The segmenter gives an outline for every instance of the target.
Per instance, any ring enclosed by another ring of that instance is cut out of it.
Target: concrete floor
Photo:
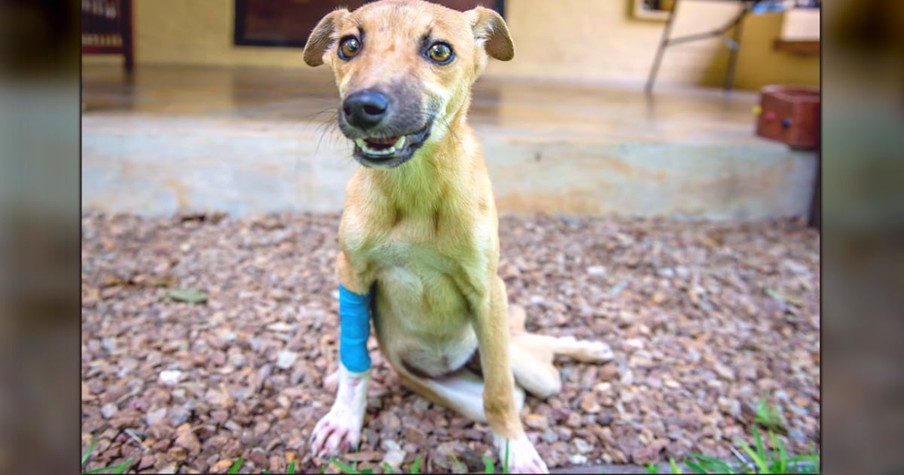
[[[759,97],[756,93],[717,90],[661,88],[650,98],[637,87],[481,79],[475,87],[471,118],[484,146],[501,212],[544,212],[574,214],[612,214],[703,219],[754,219],[807,214],[816,170],[816,154],[792,151],[783,145],[755,137],[752,109]],[[83,68],[83,206],[87,209],[155,215],[182,212],[224,211],[234,215],[284,211],[333,211],[341,209],[345,183],[357,165],[350,157],[351,146],[335,127],[336,92],[329,70],[236,69],[173,67],[140,67],[131,79],[115,66],[92,66]]]

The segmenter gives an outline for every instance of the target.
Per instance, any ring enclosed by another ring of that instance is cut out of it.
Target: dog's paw
[[[508,473],[548,473],[547,465],[543,462],[535,448],[525,434],[520,437],[515,439],[508,439]],[[504,461],[506,457],[506,439],[497,436],[495,442],[500,461]]]
[[[340,365],[339,371],[329,378],[335,377],[338,383],[337,399],[329,411],[315,426],[311,436],[310,451],[314,456],[321,457],[333,456],[345,452],[356,449],[360,441],[366,405],[367,386],[370,377],[369,372],[353,374]]]
[[[614,354],[609,345],[602,342],[583,340],[576,340],[573,342],[574,348],[574,352],[571,356],[576,360],[583,362],[602,363],[608,362],[614,359]]]
[[[363,418],[358,418],[346,411],[335,406],[315,425],[311,438],[310,450],[313,455],[320,458],[338,455],[356,449],[360,442]]]

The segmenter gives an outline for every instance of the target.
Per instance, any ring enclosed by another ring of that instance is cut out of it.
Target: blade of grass
[[[243,463],[243,458],[239,456],[227,472],[227,474],[237,474]]]
[[[296,464],[295,460],[292,460],[288,466],[287,469],[287,474],[290,475],[294,475],[295,473],[295,464]]]
[[[742,441],[737,441],[737,443],[751,458],[760,470],[760,473],[768,473],[768,467],[765,462],[749,445]]]
[[[357,472],[355,468],[335,458],[331,458],[329,463],[336,465],[342,473],[349,474],[356,474]]]
[[[446,453],[448,454],[448,455],[452,460],[456,467],[460,469],[464,472],[467,472],[468,470],[465,464],[461,462],[459,458],[453,453],[450,451]]]
[[[784,446],[780,439],[778,441],[779,446],[780,460],[779,470],[778,473],[788,473],[788,455]]]
[[[420,455],[417,455],[410,470],[411,475],[412,474],[420,474],[422,459]]]
[[[124,473],[132,464],[132,459],[128,458],[125,462],[118,467],[113,473],[118,475]]]
[[[654,475],[658,473],[658,468],[655,464],[651,463],[648,463],[645,468],[646,468],[648,474],[654,474]]]
[[[787,454],[780,438],[776,437],[774,433],[770,431],[769,433],[771,442],[773,447],[775,473],[787,473]]]
[[[819,456],[816,454],[808,454],[804,455],[798,455],[791,458],[788,462],[794,462],[807,461],[815,463],[819,461]]]
[[[689,468],[696,473],[701,474],[708,474],[709,472],[701,466],[695,462],[689,460],[685,460],[684,464]]]
[[[115,466],[111,466],[93,469],[85,472],[87,474],[98,474],[110,470],[112,474],[121,474],[125,472],[132,464],[132,459],[128,458],[125,462]]]
[[[391,465],[390,466],[387,462],[383,462],[382,465],[384,472],[384,473],[393,474],[394,472],[394,470]]]
[[[669,461],[670,466],[671,470],[671,473],[676,474],[681,474],[684,472],[677,465],[674,460],[674,459],[670,458]]]
[[[81,458],[81,466],[83,467],[86,465],[87,461],[94,449],[97,443],[97,439],[94,439],[89,445],[86,450],[83,454]]]
[[[698,460],[702,466],[709,468],[715,468],[714,472],[721,473],[737,473],[732,466],[722,461],[702,454],[692,453],[688,457]],[[702,465],[704,463],[707,465]]]
[[[508,474],[509,472],[509,440],[507,439],[506,438],[505,451],[503,466],[503,474]]]
[[[756,452],[758,456],[763,462],[768,471],[768,465],[766,465],[766,460],[769,458],[765,452],[763,444],[762,439],[759,432],[754,425],[753,431],[756,447]]]
[[[484,474],[494,474],[495,472],[495,467],[493,462],[491,458],[485,455],[484,454],[483,459],[485,466]]]
[[[800,471],[802,466],[802,462],[808,462],[807,466],[812,467],[812,470],[805,473],[815,473],[819,471],[820,461],[818,454],[808,454],[806,455],[800,455],[792,457],[788,460],[789,467],[794,471]]]

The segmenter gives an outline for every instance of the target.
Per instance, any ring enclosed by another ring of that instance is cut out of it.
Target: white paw
[[[338,408],[334,405],[332,409],[317,423],[313,431],[310,449],[313,455],[321,458],[338,455],[356,449],[360,441],[363,420],[357,420],[353,417],[343,408]]]
[[[582,362],[595,362],[604,363],[614,359],[614,354],[609,345],[602,342],[582,340],[577,340],[574,344],[576,351],[573,358]]]
[[[314,455],[321,458],[336,455],[356,449],[360,441],[366,404],[367,386],[370,377],[369,372],[354,374],[347,371],[341,364],[337,373],[338,385],[336,400],[328,413],[315,425],[311,437],[310,451]]]
[[[515,439],[508,439],[508,473],[548,473],[548,469],[545,463],[540,457],[535,448],[525,434],[520,437]],[[501,464],[504,464],[506,459],[506,439],[495,435],[495,443]]]

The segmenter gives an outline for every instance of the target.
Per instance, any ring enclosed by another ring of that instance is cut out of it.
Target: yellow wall
[[[508,0],[506,7],[506,16],[516,44],[516,60],[506,63],[493,62],[487,73],[493,76],[637,83],[645,81],[665,23],[660,21],[639,20],[633,17],[630,0]],[[304,67],[300,49],[233,46],[234,0],[135,0],[135,51],[137,64],[192,64],[199,65]],[[745,25],[736,83],[738,87],[755,89],[770,83],[819,84],[819,58],[801,58],[772,50],[772,41],[782,33],[782,15],[750,16]],[[722,82],[727,54],[719,39],[714,39],[672,47],[667,51],[659,78],[664,83],[718,85]],[[704,31],[721,26],[738,11],[735,2],[683,2],[675,26],[675,35]],[[116,61],[108,58],[91,57],[85,63]]]

